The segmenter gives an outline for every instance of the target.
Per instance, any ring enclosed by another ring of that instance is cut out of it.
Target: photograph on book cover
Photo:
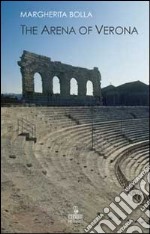
[[[8,233],[149,233],[149,100],[149,1],[34,1],[1,1],[1,39],[2,57],[1,86],[1,145],[1,195],[2,199],[1,212],[1,233]]]

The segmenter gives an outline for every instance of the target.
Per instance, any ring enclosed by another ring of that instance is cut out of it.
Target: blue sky
[[[104,87],[110,84],[110,83],[116,86],[126,82],[140,80],[148,85],[149,79],[149,10],[148,1],[123,1],[105,1],[97,2],[91,1],[87,2],[77,1],[68,2],[46,1],[28,1],[16,2],[2,1],[2,55],[1,53],[2,61],[2,92],[7,92],[22,93],[22,87],[21,74],[17,62],[22,54],[23,50],[27,50],[39,54],[51,57],[52,61],[60,61],[64,63],[91,69],[94,67],[98,67],[102,77],[101,86]],[[95,31],[88,35],[21,35],[21,24],[32,26],[36,25],[40,27],[45,25],[50,26],[71,26],[78,28],[83,25],[95,27],[95,25],[114,26],[128,26],[137,27],[139,34],[127,35],[98,35]],[[79,11],[92,12],[93,18],[20,18],[20,11]]]

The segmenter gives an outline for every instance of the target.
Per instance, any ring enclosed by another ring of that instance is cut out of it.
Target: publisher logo
[[[79,214],[78,206],[74,206],[73,208],[74,214],[69,214],[68,217],[68,222],[71,223],[81,223],[83,220],[83,215],[81,214]]]

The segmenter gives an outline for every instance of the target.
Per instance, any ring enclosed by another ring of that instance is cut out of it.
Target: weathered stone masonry
[[[18,62],[21,71],[22,77],[22,84],[23,96],[26,101],[27,102],[40,104],[53,105],[101,105],[102,101],[100,84],[101,76],[98,68],[94,68],[91,70],[84,68],[71,66],[71,65],[64,64],[60,62],[53,62],[50,58],[25,51],[23,51],[23,55],[21,57],[21,61]],[[42,80],[42,87],[43,93],[34,93],[34,73],[40,73]],[[78,96],[70,95],[70,79],[75,78],[78,84]],[[58,77],[60,82],[60,95],[53,94],[53,79],[54,75]],[[87,81],[91,81],[93,84],[93,96],[86,96],[86,87]]]

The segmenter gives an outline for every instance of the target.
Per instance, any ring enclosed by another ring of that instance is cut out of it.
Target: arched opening
[[[89,96],[93,96],[93,83],[91,81],[87,81],[86,90],[86,95]]]
[[[34,76],[34,92],[38,93],[42,93],[43,91],[42,82],[42,78],[40,74],[39,73],[35,73]]]
[[[54,76],[53,79],[53,94],[60,94],[60,81],[58,77],[56,76]]]
[[[75,78],[72,78],[70,81],[70,95],[78,95],[78,84]]]

